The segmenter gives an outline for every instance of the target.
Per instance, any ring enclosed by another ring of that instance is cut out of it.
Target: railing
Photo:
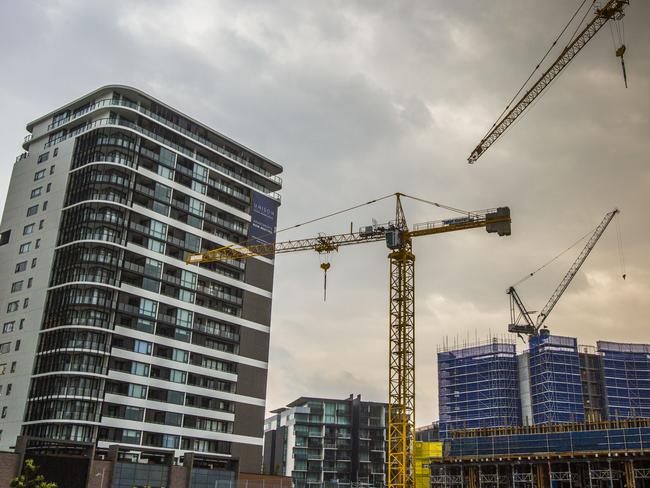
[[[281,185],[282,181],[281,177],[277,176],[266,170],[214,143],[177,125],[166,119],[135,103],[123,100],[109,99],[104,99],[98,101],[79,111],[67,117],[54,122],[48,126],[48,131],[58,127],[78,118],[93,110],[104,107],[120,106],[130,108],[137,111],[154,120],[186,136],[202,145],[211,149],[221,155],[226,157],[234,162],[238,163],[267,178]]]
[[[140,149],[140,154],[145,156],[168,168],[191,178],[196,177],[193,171],[179,164],[172,166],[162,163],[158,154],[144,147]],[[250,198],[245,194],[220,183],[213,179],[209,179],[207,185],[212,188],[234,197],[247,203],[250,202]]]
[[[193,215],[198,218],[202,218],[213,224],[218,225],[223,227],[245,235],[246,231],[244,226],[240,224],[222,219],[207,212],[204,213],[202,217],[196,214],[192,213],[188,204],[181,202],[177,200],[172,200],[171,204],[178,209]]]
[[[241,305],[243,301],[242,298],[225,292],[214,288],[197,285],[196,291],[210,296],[218,299]]]
[[[258,190],[267,196],[277,201],[281,201],[281,196],[276,192],[271,192],[263,186],[218,164],[191,151],[157,134],[142,128],[131,122],[108,118],[96,120],[57,138],[47,142],[44,146],[45,149],[64,140],[88,131],[91,129],[102,126],[120,126],[127,127],[155,140],[167,145],[193,159],[204,163],[216,170],[248,185]]]
[[[34,135],[30,133],[28,134],[24,137],[24,143],[26,143],[30,141],[31,141],[31,140],[33,136]]]
[[[28,152],[24,152],[17,156],[15,161],[16,163],[22,160],[27,158],[29,154]]]

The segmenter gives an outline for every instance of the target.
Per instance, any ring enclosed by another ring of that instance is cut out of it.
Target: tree
[[[11,481],[10,486],[12,488],[58,488],[56,483],[46,481],[43,475],[38,474],[38,468],[33,459],[27,459],[24,465],[23,474],[18,476]]]

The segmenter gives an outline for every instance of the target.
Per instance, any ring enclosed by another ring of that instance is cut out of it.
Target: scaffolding
[[[650,345],[638,344],[626,344],[603,341],[597,341],[597,347],[603,358],[603,370],[607,401],[607,411],[609,419],[622,418],[650,418]]]
[[[530,380],[533,420],[535,424],[548,424],[578,422],[582,422],[585,417],[579,356],[576,338],[543,334],[531,338],[529,350]]]
[[[516,345],[512,342],[494,340],[486,344],[455,349],[438,351],[439,398],[440,416],[440,436],[445,439],[450,431],[458,429],[471,429],[521,425],[521,413],[517,367]]]
[[[487,458],[514,459],[524,456],[547,456],[568,457],[587,453],[607,456],[616,453],[650,452],[650,419],[630,419],[614,421],[588,422],[572,424],[544,425],[524,427],[482,429],[451,432],[450,438],[445,441],[444,454],[445,459],[474,460]]]

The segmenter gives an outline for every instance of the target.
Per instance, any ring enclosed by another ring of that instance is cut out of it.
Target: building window
[[[28,280],[27,285],[27,287],[28,289],[32,287],[33,279],[31,276]]]
[[[188,361],[188,352],[183,350],[176,349],[172,349],[172,360],[180,362],[187,363]]]
[[[45,177],[46,171],[47,170],[43,169],[36,172],[34,176],[34,181],[37,181],[42,179]]]
[[[157,302],[142,298],[140,300],[139,313],[152,318],[156,318],[157,306]]]
[[[122,429],[122,442],[132,444],[140,444],[140,435],[141,431],[134,430],[128,429]]]
[[[38,212],[38,205],[33,205],[35,206],[31,206],[27,209],[27,213],[26,216],[28,217],[34,215]]]
[[[50,167],[49,174],[51,175],[53,174],[55,169],[55,165],[53,165]]]
[[[149,366],[146,364],[138,362],[132,362],[131,367],[131,374],[141,376],[148,376],[149,372]]]
[[[15,373],[17,364],[16,360],[11,363],[10,372],[11,373]]]
[[[186,381],[186,373],[182,371],[176,370],[170,370],[170,379],[168,379],[172,382],[179,383],[185,383]]]
[[[19,249],[19,254],[24,254],[30,251],[31,249],[31,241],[26,243],[21,244],[20,248]]]
[[[19,351],[21,343],[21,340],[16,340],[15,345],[15,349],[14,349],[15,351]]]
[[[11,230],[8,230],[1,233],[0,234],[0,246],[4,245],[8,243],[10,239]]]
[[[47,152],[40,155],[39,156],[37,160],[37,164],[40,164],[48,160],[49,158],[49,152]]]
[[[10,352],[10,348],[11,342],[8,342],[0,344],[0,354],[5,354],[9,352]],[[0,374],[5,374],[6,364],[2,364],[1,367],[2,373]]]
[[[43,219],[39,221],[39,230],[42,230],[44,226],[44,219]]]
[[[21,291],[23,288],[23,280],[21,280],[13,283],[12,282],[11,291],[12,293]]]
[[[5,374],[6,372],[6,370],[7,364],[5,363],[1,364],[0,365],[0,376]],[[0,388],[0,394],[1,392],[1,386]],[[0,348],[1,350],[1,346],[0,344]]]
[[[34,223],[26,225],[25,225],[23,229],[23,235],[29,235],[33,233],[35,225]]]
[[[30,198],[32,199],[41,196],[42,192],[42,187],[36,187],[38,188],[34,188],[31,192]]]
[[[146,396],[146,388],[145,386],[133,384],[129,384],[128,389],[128,396],[138,398],[145,398]]]
[[[48,203],[49,202],[45,201],[42,206],[42,210],[45,211],[47,210]]]
[[[46,192],[50,192],[51,190],[51,189],[52,184],[51,183],[47,183],[46,188]]]
[[[6,395],[9,396],[12,390],[12,385],[11,383],[7,385],[6,391]]]
[[[19,301],[11,301],[13,302],[9,302],[7,306],[7,313],[9,313],[17,311],[19,308]]]
[[[134,346],[133,351],[138,353],[150,355],[152,350],[152,344],[149,342],[139,340],[135,340],[134,342]]]
[[[2,332],[5,333],[10,333],[14,331],[15,321],[10,321],[12,322],[7,322],[3,324],[3,327]]]
[[[29,304],[29,297],[28,297],[24,299],[23,304],[23,309],[27,308]]]
[[[53,157],[56,157],[58,154],[59,148],[55,148],[53,152]]]
[[[22,330],[23,328],[25,319],[23,318],[24,319],[20,319],[19,326],[19,330]]]
[[[37,262],[37,258],[33,258],[31,262],[31,268],[34,268],[36,266]]]
[[[22,261],[24,262],[17,263],[15,267],[15,273],[17,273],[25,271],[27,268],[27,261]]]
[[[40,248],[41,241],[40,237],[39,239],[36,239],[35,243],[35,247],[33,248],[37,249]]]
[[[2,418],[6,418],[7,414],[7,406],[3,406],[2,409],[0,416]]]

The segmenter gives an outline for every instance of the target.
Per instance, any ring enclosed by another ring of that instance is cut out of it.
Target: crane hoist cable
[[[623,247],[621,231],[620,226],[620,219],[618,219],[616,223],[617,231],[617,236],[619,255],[619,262],[621,270],[621,275],[623,280],[627,279],[626,278],[626,271],[624,254]]]

